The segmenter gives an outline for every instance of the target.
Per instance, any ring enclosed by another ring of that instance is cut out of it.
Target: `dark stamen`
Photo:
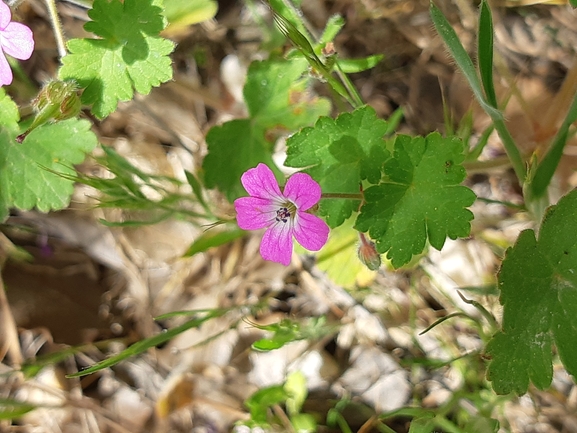
[[[285,207],[281,207],[277,212],[276,221],[286,223],[288,219],[289,217],[290,219],[291,214],[287,208]]]

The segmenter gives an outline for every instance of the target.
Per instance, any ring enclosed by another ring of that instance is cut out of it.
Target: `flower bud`
[[[76,116],[80,113],[81,105],[80,98],[77,92],[78,86],[74,80],[60,81],[54,80],[45,85],[36,98],[32,101],[32,105],[37,113],[30,127],[22,134],[15,138],[17,142],[22,143],[26,136],[34,129],[50,121],[56,121],[65,120]]]
[[[374,271],[378,270],[381,265],[381,257],[376,248],[375,243],[367,239],[363,233],[359,233],[361,243],[358,249],[358,255],[359,259],[369,270]]]
[[[32,103],[39,116],[46,117],[44,121],[51,120],[63,120],[77,116],[81,109],[80,99],[77,93],[78,87],[75,81],[71,80],[65,81],[57,81],[55,80],[48,83],[41,91]]]

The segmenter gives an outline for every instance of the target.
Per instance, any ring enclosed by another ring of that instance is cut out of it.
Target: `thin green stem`
[[[362,200],[363,198],[363,194],[359,193],[322,193],[322,194],[321,198],[338,199],[353,199]]]
[[[364,103],[359,93],[347,75],[342,71],[337,62],[336,61],[335,67],[336,73],[339,78],[352,99],[352,102],[354,102],[353,106],[355,109],[359,108],[364,105]]]
[[[511,164],[518,178],[521,185],[524,185],[526,178],[526,169],[520,152],[514,140],[506,126],[502,116],[498,117],[489,112],[496,130],[502,142],[506,152],[511,162]]]
[[[515,209],[523,211],[526,211],[527,209],[524,205],[520,205],[507,201],[505,201],[490,199],[482,197],[477,197],[477,200],[490,204],[498,204]]]
[[[65,43],[62,26],[57,12],[55,0],[45,0],[46,5],[49,13],[52,27],[54,33],[58,51],[60,58],[64,57],[67,53]]]

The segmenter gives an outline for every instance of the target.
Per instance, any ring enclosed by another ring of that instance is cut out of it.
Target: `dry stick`
[[[10,358],[13,365],[19,366],[23,361],[23,357],[20,345],[15,321],[6,296],[3,280],[0,274],[0,326],[3,331],[2,333],[3,337],[0,341],[0,361],[6,354]],[[2,269],[6,259],[15,248],[11,241],[2,233],[0,233],[0,269]]]
[[[7,354],[13,365],[21,365],[23,358],[18,338],[18,335],[15,322],[5,292],[2,278],[0,278],[0,325],[3,330],[3,336],[0,347],[0,361]]]

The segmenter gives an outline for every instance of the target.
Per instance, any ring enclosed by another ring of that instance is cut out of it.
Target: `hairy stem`
[[[363,194],[359,193],[322,193],[321,198],[338,199],[353,199],[362,200],[363,198]]]
[[[49,13],[52,27],[57,45],[58,53],[61,58],[67,54],[64,38],[62,26],[57,12],[55,0],[45,0],[46,5]]]

